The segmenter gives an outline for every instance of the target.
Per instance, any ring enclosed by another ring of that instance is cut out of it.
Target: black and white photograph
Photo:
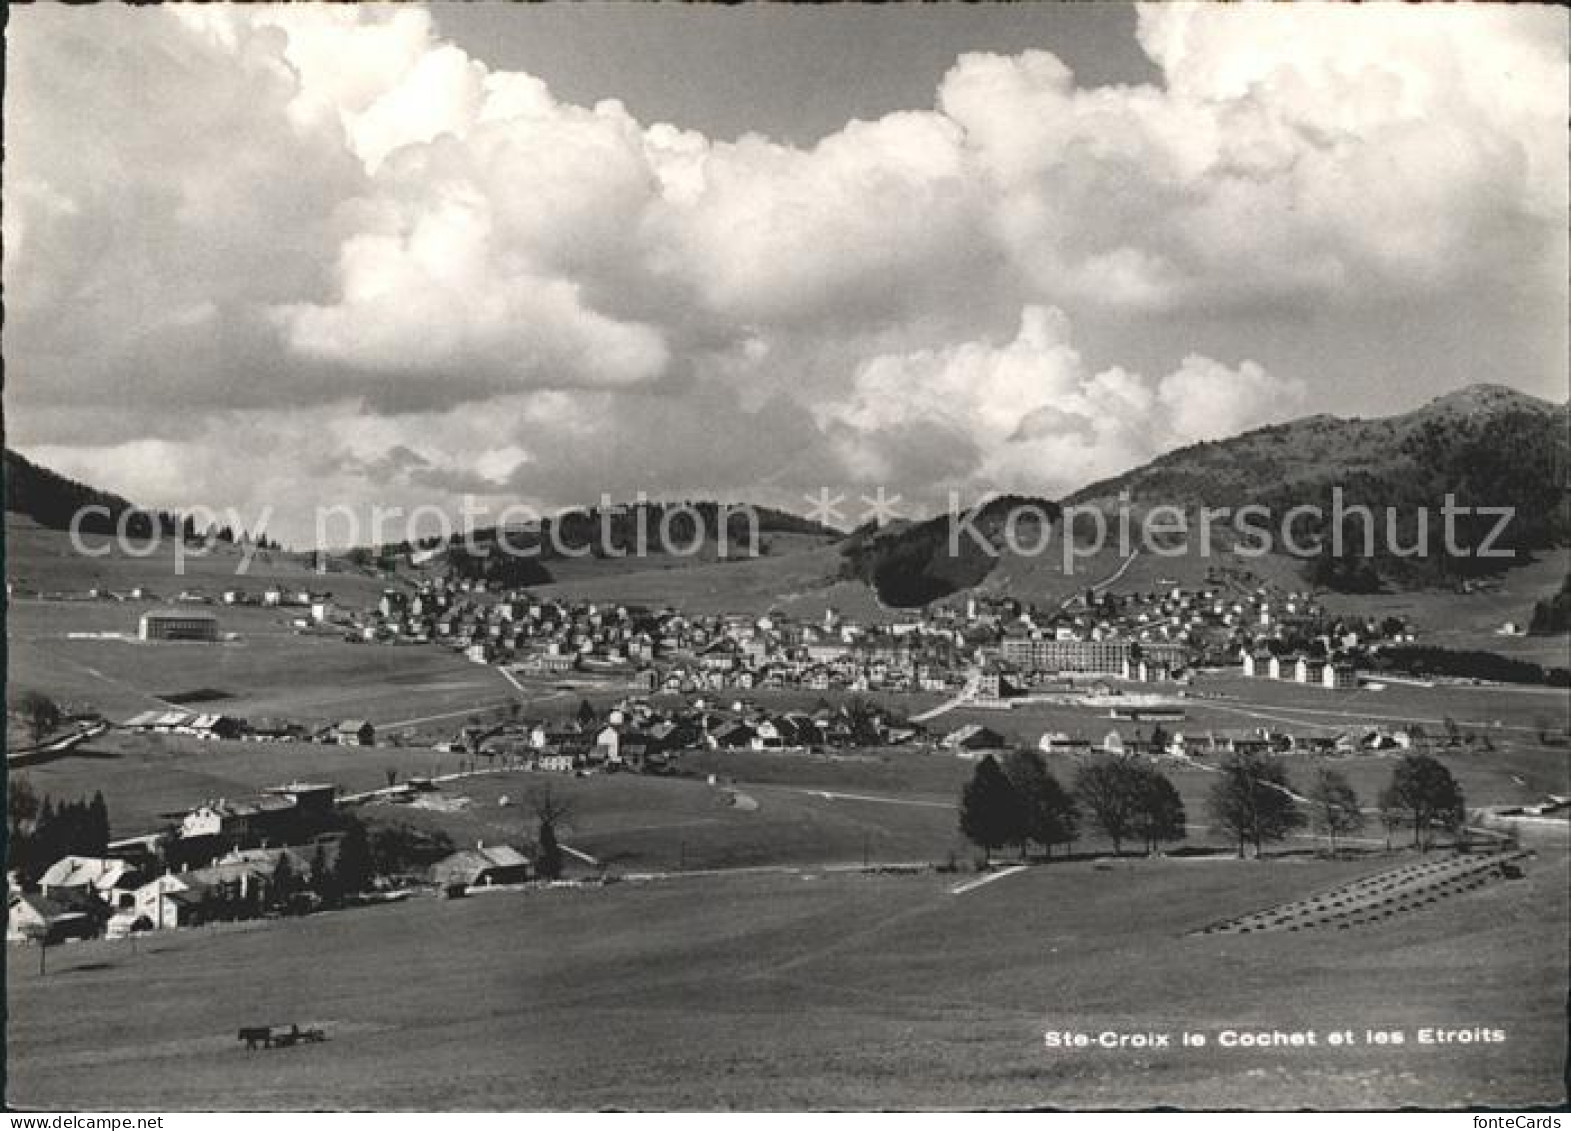
[[[189,1113],[1000,1112],[1458,1112],[1457,1127],[1558,1128],[1566,1110],[1571,950],[1571,14],[1553,4],[1258,2],[434,2],[426,3],[31,3],[4,9],[2,263],[7,883],[3,1097],[12,1125],[158,1131]]]

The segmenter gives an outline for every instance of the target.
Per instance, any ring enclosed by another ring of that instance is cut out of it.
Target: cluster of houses
[[[1353,728],[1334,735],[1303,737],[1265,727],[1209,730],[1198,733],[1164,729],[1160,722],[1177,720],[1157,712],[1142,719],[1156,725],[1137,727],[1132,734],[1114,727],[1098,738],[1052,730],[1041,735],[1036,746],[1044,753],[1074,757],[1141,757],[1157,760],[1217,759],[1233,754],[1278,755],[1302,751],[1328,757],[1409,750],[1422,741],[1423,735],[1401,727],[1369,726]],[[1003,734],[984,725],[970,723],[947,734],[939,743],[939,747],[969,760],[1011,748],[1014,744]]]
[[[225,714],[188,711],[176,708],[141,712],[119,724],[123,730],[150,734],[175,735],[210,740],[238,740],[268,742],[311,741],[328,744],[368,746],[375,744],[375,726],[365,719],[353,718],[313,727],[287,720],[263,719],[252,721]]]
[[[980,672],[979,698],[1002,698],[1065,675],[1098,675],[1152,683],[1182,680],[1194,666],[1229,664],[1242,650],[1277,653],[1304,648],[1317,639],[1331,655],[1388,638],[1392,626],[1331,619],[1310,594],[1260,588],[1248,594],[1209,588],[1123,593],[1087,593],[1046,610],[1013,598],[982,594],[911,611],[886,624],[863,623],[828,609],[820,620],[801,620],[782,613],[699,615],[633,605],[542,599],[523,589],[490,587],[485,580],[446,576],[424,582],[414,590],[388,589],[375,608],[338,617],[353,639],[381,643],[436,643],[461,652],[475,662],[502,665],[519,674],[544,676],[572,672],[622,675],[639,690],[688,693],[779,688],[856,692],[955,691]],[[1334,660],[1314,673],[1313,683],[1348,678]]]
[[[35,890],[25,890],[14,874],[10,879],[8,941],[125,935],[134,931],[185,927],[217,918],[247,918],[275,903],[273,886],[282,869],[308,885],[325,863],[331,867],[338,838],[334,830],[336,787],[327,783],[291,782],[247,799],[205,801],[188,810],[161,815],[170,822],[169,831],[115,841],[105,857],[69,855],[50,865],[38,878]]]
[[[656,707],[644,699],[624,700],[601,717],[589,715],[558,722],[514,720],[487,727],[465,726],[446,749],[543,772],[575,773],[600,769],[658,773],[672,769],[685,751],[819,749],[865,746],[896,746],[924,739],[927,733],[919,726],[898,721],[874,706],[820,706],[814,711],[763,709],[749,700],[738,700],[725,709],[700,698],[679,706]]]
[[[171,821],[171,832],[114,841],[107,856],[66,855],[46,868],[33,885],[24,885],[14,873],[9,879],[7,942],[50,942],[101,936],[116,938],[143,931],[177,929],[214,921],[254,918],[272,911],[309,909],[315,902],[314,891],[336,867],[342,835],[333,817],[342,800],[331,783],[291,782],[247,799],[206,801],[186,811],[162,815]],[[520,882],[532,878],[533,862],[516,848],[480,845],[437,860],[420,879],[443,889]]]
[[[865,625],[828,610],[821,621],[806,623],[779,613],[695,615],[669,608],[654,610],[638,606],[544,600],[516,589],[488,590],[485,581],[440,579],[409,592],[389,589],[376,607],[355,620],[354,638],[379,643],[437,643],[461,652],[475,662],[503,665],[520,674],[539,675],[573,672],[621,674],[643,690],[693,693],[728,689],[785,688],[862,691],[941,690],[960,686],[975,646],[955,624],[922,618],[885,626]]]

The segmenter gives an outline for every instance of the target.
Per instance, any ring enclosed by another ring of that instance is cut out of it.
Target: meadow
[[[1033,868],[957,895],[954,876],[816,872],[735,874],[434,900],[126,941],[73,944],[52,950],[43,976],[31,951],[10,948],[10,1103],[23,1108],[825,1109],[1251,1107],[1517,1106],[1564,1101],[1567,875],[1564,853],[1543,853],[1522,881],[1497,883],[1381,926],[1302,939],[1294,935],[1190,936],[1208,921],[1337,883],[1371,864],[1309,860],[1070,863]],[[1046,1050],[1046,1029],[1208,1034],[1206,1049]],[[326,1044],[247,1054],[234,1035],[241,1024],[321,1024]],[[1216,1038],[1224,1028],[1317,1030],[1315,1048],[1220,1049]],[[1503,1029],[1503,1043],[1420,1045],[1419,1027]],[[1402,1045],[1365,1044],[1369,1029],[1404,1031]],[[1359,1044],[1327,1048],[1329,1031],[1353,1030]]]
[[[8,947],[9,1100],[13,1106],[92,1108],[866,1108],[1513,1105],[1563,1100],[1567,848],[1562,829],[1544,831],[1526,880],[1489,886],[1379,926],[1320,935],[1189,936],[1202,924],[1301,896],[1408,858],[1379,851],[1382,832],[1366,828],[1360,855],[1324,860],[1308,833],[1276,847],[1267,860],[1237,861],[1204,822],[1211,770],[1169,766],[1190,816],[1188,853],[1107,859],[1108,844],[1088,829],[1071,856],[954,892],[980,879],[953,807],[974,763],[925,745],[827,754],[739,751],[689,752],[674,776],[483,773],[446,782],[428,806],[366,805],[364,818],[443,830],[457,843],[527,843],[536,831],[527,795],[546,786],[573,809],[562,839],[622,882],[498,893],[56,947],[39,975],[36,951]],[[8,665],[13,689],[36,688],[117,719],[193,692],[219,693],[201,708],[314,722],[366,716],[389,742],[372,748],[200,741],[109,733],[64,757],[12,770],[12,777],[59,798],[104,791],[117,837],[149,832],[191,805],[305,777],[355,792],[464,769],[465,757],[430,748],[474,715],[562,718],[585,696],[601,709],[626,693],[603,684],[543,681],[521,693],[496,672],[432,647],[376,647],[294,632],[283,610],[215,608],[232,640],[210,645],[72,638],[73,633],[133,633],[143,604],[22,598],[9,604]],[[1192,686],[1183,731],[1275,725],[1307,736],[1371,721],[1420,722],[1437,735],[1446,717],[1492,742],[1441,753],[1475,806],[1521,804],[1571,789],[1565,748],[1541,745],[1538,730],[1565,723],[1564,692],[1460,686],[1331,692],[1212,673]],[[669,572],[664,595],[645,574],[590,563],[558,584],[586,595],[625,583],[629,600],[735,603],[737,592],[807,604],[835,595],[807,552]],[[1405,1031],[1404,1044],[1331,1049],[1047,1051],[1046,1028],[1217,1032],[1228,1026]],[[1045,729],[1101,736],[1136,726],[1089,707],[1033,702],[1008,711],[962,707],[932,721],[935,736],[971,721],[1033,746]],[[326,1045],[247,1054],[234,1035],[242,1024],[322,1024]],[[1368,804],[1390,775],[1392,757],[1365,755],[1335,760]],[[1503,1044],[1419,1045],[1420,1026],[1503,1028]],[[768,709],[807,709],[845,696],[788,690],[747,695]],[[320,587],[370,602],[382,584],[368,575],[332,575]],[[936,706],[942,695],[874,696],[906,715]],[[44,538],[22,539],[23,571],[47,569]],[[1295,754],[1288,773],[1305,790],[1320,761]],[[863,863],[933,865],[912,874],[863,874]],[[1055,755],[1049,766],[1066,783],[1079,763]],[[570,856],[570,875],[594,876],[600,868]]]

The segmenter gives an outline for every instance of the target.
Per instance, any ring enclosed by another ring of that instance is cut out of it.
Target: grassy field
[[[370,823],[402,822],[446,832],[456,844],[530,842],[536,829],[526,796],[547,785],[574,810],[566,841],[617,873],[860,863],[970,863],[976,853],[958,834],[955,804],[974,764],[948,754],[904,748],[824,756],[797,752],[688,752],[676,777],[600,774],[582,778],[522,771],[487,772],[444,783],[431,808],[377,803],[359,810]],[[12,772],[39,793],[61,798],[104,791],[117,837],[151,832],[173,814],[205,799],[236,798],[297,778],[334,782],[345,794],[380,788],[393,770],[398,780],[455,773],[467,765],[462,756],[415,748],[236,743],[111,734],[72,755]],[[1568,789],[1565,753],[1503,747],[1493,752],[1459,751],[1441,755],[1462,785],[1470,806],[1525,804]],[[1189,848],[1229,848],[1226,839],[1207,827],[1207,797],[1217,778],[1209,768],[1174,765],[1166,768],[1187,806]],[[1370,755],[1334,761],[1368,806],[1390,778],[1394,759]],[[1308,792],[1321,761],[1307,754],[1286,759],[1291,783]],[[1087,825],[1073,851],[1082,854],[1105,852],[1112,846]],[[1072,782],[1080,763],[1066,756],[1051,756],[1047,764],[1065,785]],[[1280,852],[1305,852],[1318,845],[1307,830],[1283,843]],[[1376,847],[1384,833],[1371,817],[1362,837]]]
[[[269,551],[255,553],[245,565],[239,548],[218,543],[210,553],[198,553],[196,547],[178,552],[169,539],[149,547],[133,541],[120,548],[113,540],[91,535],[81,538],[87,553],[76,552],[66,532],[42,528],[26,517],[8,511],[5,516],[6,578],[20,590],[53,593],[80,593],[95,587],[122,591],[139,586],[165,599],[184,590],[203,590],[213,597],[234,586],[255,593],[274,583],[290,588],[330,591],[339,599],[361,604],[374,603],[384,587],[380,579],[367,572],[337,567],[326,573],[312,569],[303,555]]]
[[[1517,742],[1537,744],[1540,730],[1565,726],[1567,694],[1553,689],[1446,687],[1426,688],[1391,685],[1384,691],[1364,690],[1333,692],[1278,682],[1210,679],[1196,681],[1194,692],[1214,692],[1221,697],[1182,699],[1185,720],[1162,724],[1165,730],[1203,736],[1208,731],[1252,729],[1263,726],[1303,736],[1330,736],[1365,725],[1401,726],[1417,722],[1434,738],[1444,735],[1444,720],[1451,717],[1461,730],[1500,744]],[[928,723],[937,732],[965,723],[983,723],[1014,740],[1035,742],[1046,729],[1079,733],[1098,742],[1113,728],[1128,736],[1141,724],[1110,717],[1109,708],[1057,702],[1022,702],[1007,711],[963,705]],[[1165,689],[1149,686],[1124,689],[1159,694]],[[1176,698],[1176,689],[1167,688],[1168,696]]]
[[[1039,867],[955,896],[955,877],[753,874],[412,902],[404,905],[126,942],[74,944],[54,951],[42,977],[29,950],[10,953],[10,1102],[16,1106],[91,1108],[726,1108],[1221,1107],[1322,1108],[1552,1103],[1564,1099],[1567,877],[1564,855],[1545,854],[1521,882],[1496,884],[1382,927],[1321,935],[1187,936],[1202,923],[1341,881],[1371,865],[1318,861],[1073,864]],[[1048,1052],[1045,1029],[1207,1032],[1208,1049]],[[326,1045],[247,1054],[233,1036],[241,1024],[322,1024]],[[1222,1028],[1317,1029],[1318,1049],[1228,1050],[1215,1046]],[[1418,1045],[1418,1027],[1503,1028],[1503,1044]],[[1326,1032],[1404,1029],[1403,1046],[1323,1047]]]
[[[759,612],[806,595],[810,598],[833,583],[841,563],[838,547],[819,536],[773,533],[761,536],[768,552],[756,557],[717,558],[712,542],[689,557],[655,554],[617,558],[552,559],[546,563],[554,581],[533,590],[545,598],[619,601],[655,607],[671,605],[692,613],[723,613],[754,609]]]
[[[70,633],[97,632],[135,634],[143,605],[17,600],[9,608],[9,673],[13,690],[36,688],[76,706],[87,706],[117,718],[161,705],[165,698],[202,690],[221,691],[224,697],[206,700],[206,708],[247,717],[280,716],[306,722],[325,722],[355,715],[382,725],[457,710],[469,705],[505,702],[516,694],[500,674],[437,647],[368,645],[294,632],[285,613],[261,608],[217,608],[222,631],[238,638],[213,644],[105,639],[72,639]]]
[[[1549,636],[1502,636],[1498,631],[1508,620],[1524,630],[1530,620],[1535,603],[1556,593],[1571,566],[1571,552],[1563,549],[1546,551],[1537,559],[1500,576],[1498,588],[1467,594],[1439,590],[1366,596],[1328,595],[1324,601],[1333,611],[1380,617],[1396,614],[1416,627],[1422,644],[1455,649],[1489,651],[1550,666],[1566,666],[1571,660],[1571,642],[1565,633]]]
[[[1265,862],[1210,858],[1089,860],[1109,846],[1088,832],[1076,857],[952,893],[977,874],[862,875],[860,863],[971,863],[952,808],[973,764],[938,751],[903,748],[840,754],[713,752],[685,755],[680,776],[480,774],[444,784],[435,807],[370,805],[363,816],[442,829],[458,844],[528,841],[535,831],[525,794],[546,784],[574,810],[563,840],[619,875],[691,872],[655,881],[484,895],[54,949],[40,977],[34,951],[9,948],[9,1100],[13,1106],[96,1108],[793,1108],[1514,1105],[1563,1099],[1567,842],[1545,839],[1525,881],[1497,884],[1379,927],[1316,936],[1188,937],[1187,930],[1390,866],[1392,857],[1318,860],[1298,838]],[[518,701],[525,717],[563,717],[585,696],[601,708],[624,692],[542,683],[521,695],[497,673],[432,647],[376,647],[296,634],[280,611],[217,608],[232,641],[208,646],[72,638],[71,633],[134,633],[141,604],[24,599],[9,604],[8,662],[13,691],[35,688],[117,718],[199,690],[221,693],[206,709],[323,722],[354,715],[415,739],[409,746],[219,743],[110,733],[63,757],[12,772],[55,798],[105,792],[116,836],[153,831],[167,813],[298,778],[332,781],[349,793],[460,769],[461,757],[428,748],[476,713]],[[1473,687],[1336,692],[1213,675],[1197,682],[1183,731],[1274,725],[1314,735],[1369,721],[1421,722],[1437,735],[1446,716],[1496,744],[1443,754],[1473,804],[1517,804],[1571,789],[1566,749],[1539,745],[1538,727],[1566,723],[1565,692]],[[756,561],[649,572],[595,562],[565,570],[557,592],[717,609],[870,604],[866,587],[825,583],[833,550],[809,547]],[[1404,1046],[1278,1051],[1046,1052],[1044,1028],[1216,1031],[1228,1026],[1407,1031]],[[169,563],[68,564],[49,557],[59,535],[24,533],[13,541],[9,573],[55,590],[143,583],[167,595]],[[1012,711],[954,710],[933,722],[936,733],[977,721],[1032,745],[1045,729],[1101,735],[1134,727],[1091,708],[1033,703]],[[248,1055],[233,1037],[241,1024],[323,1024],[328,1044]],[[1211,772],[1174,767],[1196,845],[1221,845],[1202,825]],[[312,575],[284,560],[270,565],[351,601],[373,600],[382,583],[366,575]],[[1418,1026],[1504,1028],[1505,1044],[1419,1046]],[[1390,775],[1391,758],[1338,759],[1367,804]],[[769,709],[813,708],[819,693],[749,694]],[[884,697],[906,714],[936,705],[940,695]],[[1128,578],[1155,585],[1166,567],[1140,558]],[[1291,780],[1306,789],[1317,763],[1290,758]],[[207,589],[228,584],[224,563],[208,559]],[[1068,782],[1077,763],[1054,757],[1050,768]]]

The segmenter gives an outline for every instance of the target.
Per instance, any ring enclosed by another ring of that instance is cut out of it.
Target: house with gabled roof
[[[355,718],[343,720],[328,730],[328,741],[336,744],[368,746],[374,744],[375,729],[368,720]]]
[[[1004,749],[1008,744],[1003,735],[981,724],[966,724],[949,733],[941,741],[941,746],[945,749],[957,752],[968,752]]]
[[[731,720],[712,728],[709,733],[709,743],[712,748],[725,748],[734,749],[746,747],[752,743],[755,733],[752,727],[739,720]]]
[[[430,871],[432,882],[443,888],[461,885],[465,887],[479,887],[526,882],[532,876],[532,864],[528,857],[510,846],[478,843],[474,849],[461,850],[433,864]]]
[[[56,897],[12,891],[8,899],[7,942],[23,942],[43,939],[53,942],[68,938],[92,938],[108,915],[107,907],[86,893],[71,893]]]
[[[114,904],[117,891],[135,886],[139,878],[135,867],[123,859],[68,855],[50,865],[39,878],[38,887],[45,897],[56,898],[67,892],[87,893],[108,904]]]

